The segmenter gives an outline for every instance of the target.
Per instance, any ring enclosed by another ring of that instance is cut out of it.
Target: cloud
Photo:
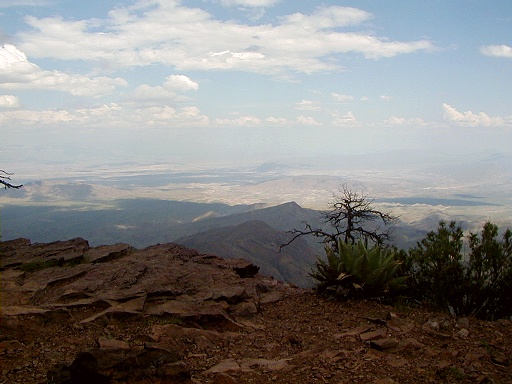
[[[321,109],[318,102],[317,101],[303,100],[301,102],[297,103],[296,102],[295,109],[299,110],[310,111],[320,111]]]
[[[348,112],[342,115],[336,114],[334,114],[334,118],[331,124],[335,126],[353,126],[351,127],[363,125],[356,119],[356,118],[353,112],[349,111]]]
[[[165,89],[161,86],[150,86],[146,84],[141,84],[132,92],[128,99],[132,101],[152,103],[162,101],[175,100],[179,98],[176,93]]]
[[[158,126],[171,128],[178,127],[194,127],[205,126],[209,124],[209,118],[201,113],[199,109],[195,107],[183,107],[178,109],[168,106],[161,107],[151,107],[138,109],[134,111],[132,118],[136,122],[141,126]]]
[[[234,6],[255,7],[269,7],[273,6],[281,0],[221,0],[222,5],[227,6]]]
[[[331,96],[338,101],[344,102],[351,101],[353,100],[353,96],[349,95],[340,94],[336,93],[331,93]]]
[[[126,112],[117,104],[113,103],[109,105],[101,105],[96,107],[71,110],[44,110],[40,111],[26,110],[22,110],[0,113],[0,121],[23,125],[50,125],[57,126],[64,123],[68,125],[71,124],[87,124],[88,127],[94,126],[95,123],[110,125],[117,121],[121,121],[121,117],[127,118]]]
[[[0,95],[0,108],[14,108],[19,107],[19,98],[13,95]]]
[[[222,6],[227,7],[237,7],[240,11],[244,12],[247,17],[254,22],[262,18],[265,14],[267,8],[272,7],[281,0],[220,0]]]
[[[143,107],[135,109],[115,103],[110,103],[94,107],[71,110],[45,110],[41,111],[21,110],[0,112],[0,123],[9,123],[13,125],[50,125],[54,127],[65,126],[75,126],[87,129],[99,128],[104,129],[119,128],[144,129],[148,127],[174,128],[207,126],[209,122],[208,117],[202,114],[198,108],[192,106],[177,108],[169,106],[159,106]]]
[[[371,14],[365,11],[356,8],[336,6],[329,7],[319,7],[316,12],[311,15],[307,15],[300,13],[295,13],[281,18],[286,22],[283,24],[300,26],[305,29],[318,30],[331,28],[357,25],[371,18]]]
[[[276,19],[274,23],[248,25],[231,20],[224,21],[216,19],[212,14],[197,8],[187,8],[177,1],[140,0],[133,5],[113,9],[105,19],[65,20],[60,17],[38,18],[29,15],[25,20],[31,29],[19,34],[20,48],[34,58],[95,61],[119,67],[161,64],[173,67],[180,71],[197,70],[234,70],[279,75],[288,72],[311,73],[341,68],[339,54],[358,53],[369,59],[378,59],[430,49],[434,46],[430,41],[424,40],[405,42],[372,35],[365,32],[341,32],[340,28],[357,26],[370,19],[372,15],[360,9],[338,6],[320,7],[310,14],[295,13]],[[270,5],[270,1],[254,1],[244,3]]]
[[[301,115],[297,117],[297,122],[302,125],[313,126],[318,126],[322,125],[322,124],[318,122],[312,117],[307,117],[303,115]]]
[[[378,97],[380,98],[380,99],[384,101],[387,101],[388,102],[392,100],[392,96],[386,95],[382,95]]]
[[[215,123],[216,126],[220,126],[243,127],[251,127],[258,126],[261,124],[261,120],[258,118],[254,116],[240,116],[240,117],[233,119],[215,119],[214,123]]]
[[[172,75],[168,76],[163,86],[165,89],[170,90],[180,91],[197,90],[199,86],[196,82],[192,81],[191,79],[184,75]]]
[[[476,127],[481,126],[481,127],[502,126],[512,126],[512,116],[502,117],[491,117],[483,112],[476,114],[470,111],[462,112],[457,111],[455,108],[443,102],[444,115],[444,119],[457,125],[462,126]]]
[[[419,118],[405,118],[401,117],[391,116],[390,118],[384,121],[386,125],[398,126],[411,125],[418,126],[422,126],[426,125],[426,123],[423,119]]]
[[[491,45],[487,46],[484,46],[480,48],[480,52],[484,55],[488,56],[499,57],[512,58],[512,47],[507,45]]]
[[[288,119],[284,118],[273,117],[269,117],[265,119],[266,122],[272,125],[283,126],[289,125],[290,123]]]
[[[0,47],[0,89],[18,90],[37,89],[55,90],[69,93],[73,95],[82,96],[100,96],[111,93],[119,86],[126,86],[127,82],[123,79],[119,78],[97,77],[91,77],[75,74],[69,74],[58,71],[49,71],[43,70],[35,64],[29,62],[26,55],[16,47],[10,44],[6,44]]]
[[[190,90],[197,90],[200,85],[184,75],[172,75],[167,77],[164,83],[160,86],[151,86],[147,84],[142,84],[137,87],[128,98],[129,100],[138,102],[149,103],[153,103],[161,101],[167,101],[171,100],[176,101],[186,101],[188,98],[177,94],[176,92],[182,92]]]
[[[36,124],[41,125],[50,125],[62,123],[67,123],[79,120],[79,116],[73,114],[65,110],[49,110],[41,111],[19,110],[15,111],[12,111],[0,113],[0,122],[4,123],[11,122],[24,125],[32,125]]]

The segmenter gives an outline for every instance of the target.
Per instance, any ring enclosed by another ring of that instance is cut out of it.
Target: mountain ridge
[[[309,270],[317,258],[317,254],[301,237],[286,247],[280,248],[283,244],[288,243],[292,236],[290,233],[275,229],[265,222],[260,220],[249,220],[237,225],[214,228],[192,235],[177,239],[177,243],[204,253],[209,253],[228,258],[240,258],[245,259],[259,266],[262,274],[302,287],[310,287],[312,283],[308,275]]]

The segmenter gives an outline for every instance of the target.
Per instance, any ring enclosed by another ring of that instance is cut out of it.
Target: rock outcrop
[[[1,270],[0,382],[13,384],[44,383],[76,384],[87,383],[121,384],[198,383],[232,384],[253,383],[426,383],[439,382],[480,383],[509,382],[512,375],[512,320],[486,322],[471,318],[452,318],[448,313],[437,313],[422,307],[393,307],[369,301],[339,302],[322,299],[309,290],[295,288],[258,274],[258,267],[244,260],[224,259],[194,251],[175,244],[162,244],[139,250],[125,244],[91,247],[82,239],[43,244],[31,244],[27,239],[0,242]]]
[[[226,337],[206,329],[237,330],[244,328],[243,318],[258,313],[261,301],[267,303],[281,299],[289,288],[273,279],[257,275],[260,268],[242,259],[224,259],[211,255],[205,255],[176,244],[157,245],[140,250],[125,244],[90,247],[86,240],[78,238],[73,240],[42,244],[32,244],[27,238],[0,243],[1,266],[2,322],[7,328],[17,325],[20,319],[28,317],[47,324],[72,324],[78,331],[87,328],[103,328],[120,321],[157,321],[169,324],[152,328],[153,335],[140,335],[146,342],[129,344],[125,341],[100,337],[94,342],[95,347],[81,350],[72,362],[61,362],[49,369],[48,379],[55,383],[86,383],[135,382],[139,383],[148,382],[190,382],[191,375],[187,366],[179,357],[184,349],[183,342],[192,340],[200,348],[211,346],[214,341]],[[191,324],[190,328],[172,323]],[[20,344],[6,344],[6,349]]]
[[[278,285],[276,280],[262,278],[252,279],[258,272],[258,268],[243,259],[223,259],[215,256],[202,254],[175,244],[156,245],[139,251],[126,244],[117,244],[110,246],[90,247],[84,239],[77,239],[47,244],[32,244],[27,240],[21,239],[2,243],[2,287],[3,297],[2,312],[4,316],[64,313],[74,308],[88,307],[88,316],[80,320],[82,324],[91,322],[108,323],[110,318],[157,316],[165,316],[194,321],[199,324],[214,321],[236,326],[235,316],[257,313],[260,300],[264,300]]]

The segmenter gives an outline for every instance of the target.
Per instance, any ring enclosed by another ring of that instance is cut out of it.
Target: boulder
[[[48,371],[47,377],[50,382],[61,384],[67,383],[72,384],[85,384],[134,383],[143,381],[152,382],[192,383],[190,370],[186,364],[182,361],[179,352],[157,345],[153,345],[145,348],[128,349],[124,348],[94,348],[79,353],[70,365],[58,364]]]
[[[399,341],[395,339],[391,339],[387,338],[386,339],[382,339],[374,340],[370,342],[370,347],[380,351],[385,351],[394,348],[398,347],[399,343]]]
[[[73,240],[43,244],[31,244],[26,238],[0,244],[5,253],[2,260],[6,261],[2,290],[5,294],[4,308],[10,308],[7,314],[45,314],[48,309],[62,308],[69,309],[86,307],[97,311],[89,311],[88,317],[80,319],[82,323],[102,322],[107,323],[113,318],[136,318],[147,315],[168,316],[202,322],[211,320],[234,324],[230,314],[240,317],[253,315],[258,312],[260,297],[259,292],[265,292],[264,302],[270,302],[282,298],[274,281],[268,288],[262,280],[256,282],[252,280],[259,268],[244,260],[236,259],[223,259],[217,256],[205,255],[176,244],[161,244],[138,250],[126,244],[119,244],[90,247],[87,241],[79,238]],[[22,271],[18,268],[34,260],[72,260],[77,257],[81,258],[78,264],[39,265],[35,269]]]

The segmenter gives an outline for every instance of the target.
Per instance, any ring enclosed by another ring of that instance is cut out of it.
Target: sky
[[[512,155],[512,0],[390,0],[326,1],[300,0],[87,0],[0,0],[0,166],[18,174],[32,164],[75,164],[77,171],[81,166],[122,162],[178,162],[191,165],[205,162],[233,164],[303,156],[375,153],[406,150],[451,153],[462,155],[497,153]]]

